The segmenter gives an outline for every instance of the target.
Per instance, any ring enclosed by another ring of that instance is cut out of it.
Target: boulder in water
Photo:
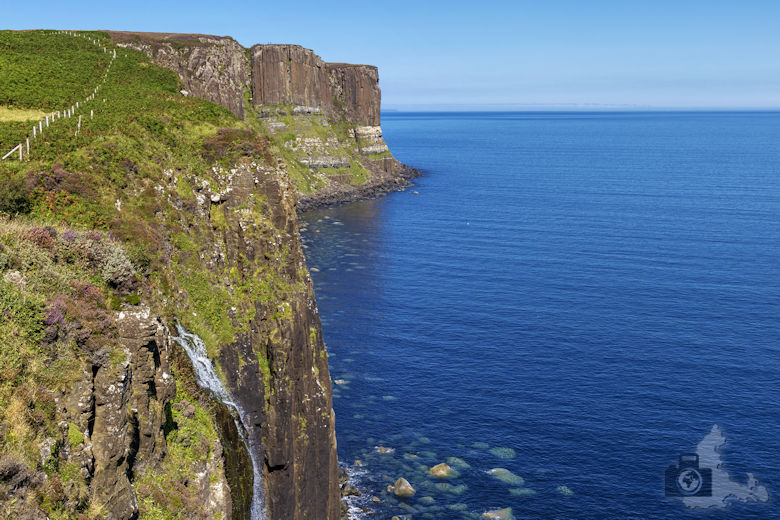
[[[341,489],[341,495],[345,497],[350,496],[360,497],[361,493],[356,487],[346,482]]]
[[[395,482],[393,488],[393,492],[395,496],[402,498],[407,498],[415,494],[417,492],[406,479],[402,478],[398,478]]]
[[[438,478],[451,478],[456,476],[457,472],[451,468],[447,463],[441,463],[434,466],[429,469],[429,473],[434,476]]]
[[[514,520],[514,517],[512,513],[512,507],[497,510],[493,510],[483,513],[482,518],[497,520]]]

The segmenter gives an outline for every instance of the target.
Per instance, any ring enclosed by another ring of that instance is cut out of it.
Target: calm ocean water
[[[780,314],[780,113],[560,113],[384,114],[384,134],[397,159],[425,171],[414,188],[379,199],[311,213],[303,218],[307,260],[312,271],[334,378],[346,381],[335,387],[339,457],[345,464],[364,463],[352,471],[364,494],[361,503],[376,508],[376,519],[411,513],[412,518],[477,518],[486,510],[511,507],[516,519],[717,519],[780,518]],[[770,491],[767,502],[738,502],[720,510],[689,510],[677,499],[664,499],[664,471],[681,452],[692,451],[716,423],[728,439],[722,453],[725,470],[741,484],[749,471]],[[397,502],[385,489],[398,477],[405,477],[418,491],[413,498]],[[460,475],[447,481],[430,477],[426,468],[449,459]],[[501,467],[524,479],[506,483],[487,472]]]

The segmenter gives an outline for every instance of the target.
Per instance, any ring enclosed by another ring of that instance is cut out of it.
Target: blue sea
[[[537,113],[384,113],[383,133],[396,158],[424,172],[411,188],[379,198],[303,215],[305,252],[315,285],[333,377],[339,456],[364,494],[352,504],[373,509],[377,518],[477,519],[487,511],[510,507],[515,519],[780,519],[780,238],[780,112],[541,112]],[[729,500],[723,508],[689,509],[681,499],[664,497],[664,472],[684,452],[693,452],[716,423],[726,437],[721,466],[737,484],[746,485],[749,471],[766,491],[769,500]],[[399,477],[405,477],[417,491],[408,499],[399,500],[386,490]],[[437,479],[427,469],[443,461],[458,471],[452,479]]]

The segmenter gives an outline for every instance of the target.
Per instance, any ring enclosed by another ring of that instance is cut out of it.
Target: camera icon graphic
[[[665,472],[665,496],[670,497],[707,497],[712,496],[712,468],[699,468],[699,455],[695,453],[680,453],[677,465],[670,465]]]

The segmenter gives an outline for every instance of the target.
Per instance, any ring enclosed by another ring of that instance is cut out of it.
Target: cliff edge
[[[109,31],[113,41],[120,46],[144,51],[156,64],[176,71],[185,87],[183,93],[218,103],[259,128],[269,136],[277,154],[283,158],[299,195],[299,211],[378,195],[405,186],[418,172],[396,161],[383,139],[380,121],[381,94],[378,71],[375,66],[325,62],[313,51],[297,45],[277,44],[254,45],[247,50],[229,37],[188,34],[139,33]]]
[[[392,157],[380,134],[378,78],[374,67],[324,63],[313,52],[296,46],[257,46],[245,50],[228,37],[60,31],[0,31],[0,101],[5,115],[0,125],[0,147],[17,150],[0,163],[0,516],[12,518],[145,519],[174,518],[337,519],[340,513],[335,430],[328,360],[312,286],[301,249],[297,212],[308,205],[362,196],[402,184],[404,167]],[[206,391],[198,369],[207,364],[227,395]],[[181,340],[185,333],[203,343],[202,357],[194,359]]]

